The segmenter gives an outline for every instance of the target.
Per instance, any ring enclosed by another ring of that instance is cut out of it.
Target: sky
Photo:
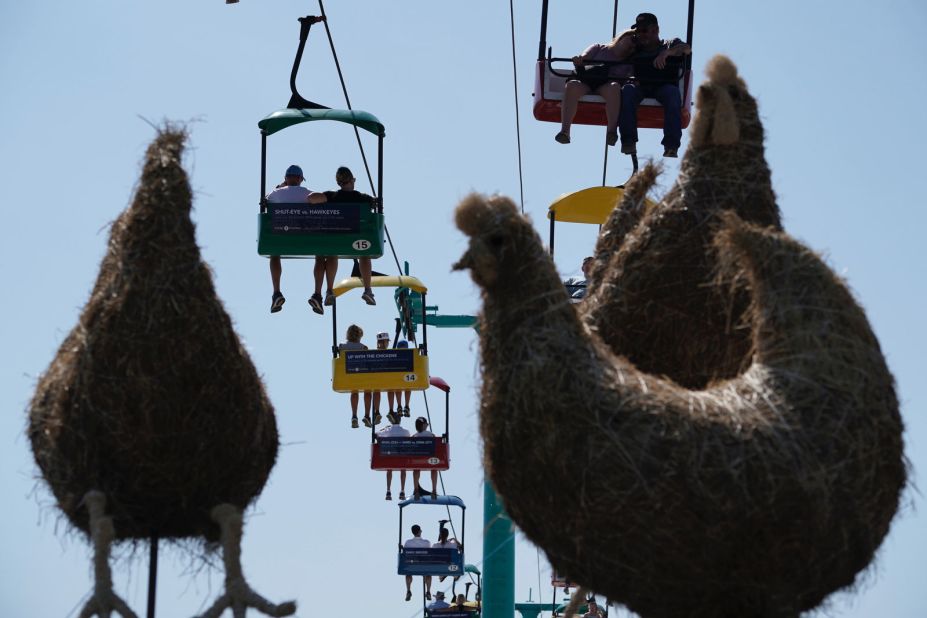
[[[138,3],[110,0],[82,3],[51,1],[0,4],[0,176],[9,233],[0,245],[0,281],[7,298],[0,322],[3,369],[0,373],[0,487],[6,499],[0,537],[0,616],[74,616],[93,585],[89,546],[59,515],[34,463],[25,432],[28,405],[38,379],[74,325],[95,281],[112,220],[131,202],[145,148],[164,119],[186,123],[191,137],[185,162],[195,193],[193,216],[203,257],[213,270],[216,289],[265,382],[276,412],[282,447],[268,484],[246,518],[243,565],[252,587],[275,602],[296,598],[301,616],[347,606],[356,615],[418,616],[421,606],[403,601],[404,585],[395,572],[398,508],[384,499],[384,475],[369,470],[369,433],[350,429],[347,396],[330,391],[331,320],[309,311],[311,262],[292,260],[283,265],[284,311],[270,316],[267,260],[256,255],[255,232],[260,180],[259,119],[285,105],[300,16],[319,13],[317,3],[289,0]],[[848,283],[867,312],[897,382],[912,482],[874,565],[861,577],[857,591],[833,595],[823,613],[828,616],[917,618],[927,615],[925,498],[915,489],[927,461],[924,307],[927,290],[921,231],[927,227],[920,170],[927,135],[918,110],[927,97],[920,60],[927,8],[920,0],[756,3],[716,0],[696,6],[693,65],[698,80],[709,57],[722,52],[734,60],[761,108],[768,159],[786,230],[819,252]],[[514,1],[516,82],[513,73],[509,2],[331,0],[326,11],[353,106],[374,113],[386,125],[384,205],[395,252],[429,288],[428,300],[444,313],[473,314],[479,310],[479,293],[467,274],[449,271],[466,246],[452,222],[453,207],[471,190],[519,196],[517,131],[520,127],[525,211],[546,236],[545,208],[560,195],[601,183],[604,128],[575,126],[570,146],[555,143],[556,124],[534,121],[530,107],[542,3]],[[467,562],[481,565],[482,475],[478,429],[479,374],[477,337],[469,330],[431,329],[428,338],[432,373],[451,384],[451,470],[443,475],[444,487],[467,503]],[[274,182],[291,162],[302,165],[311,189],[333,189],[336,166],[351,166],[363,191],[368,187],[351,129],[312,123],[269,137],[268,175]],[[182,548],[163,547],[158,582],[158,616],[195,615],[221,592],[222,573]],[[612,2],[552,0],[549,40],[555,55],[569,56],[611,35]],[[297,83],[304,97],[334,107],[345,107],[324,30],[313,27]],[[516,542],[516,600],[550,600],[549,568],[540,551],[519,535]],[[120,547],[114,557],[115,588],[140,615],[146,609],[147,549]],[[575,273],[595,242],[595,227],[562,225],[557,231],[557,264],[564,277]],[[685,1],[620,2],[618,23],[624,28],[643,9],[659,15],[663,36],[685,36]],[[394,324],[388,294],[372,309],[351,293],[339,302],[339,328],[356,321],[371,335]],[[610,149],[607,182],[618,185],[631,173],[629,160]],[[639,152],[660,158],[659,131],[642,131]],[[439,516],[423,508],[407,514],[434,536]],[[657,194],[666,191],[677,175],[678,161],[667,161]],[[431,389],[426,402],[433,413],[443,408],[443,395]],[[393,274],[397,267],[388,253],[373,267]],[[425,395],[412,396],[412,417],[425,412]]]

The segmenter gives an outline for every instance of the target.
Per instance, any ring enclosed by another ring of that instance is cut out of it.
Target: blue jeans
[[[664,107],[664,138],[662,143],[665,147],[679,148],[681,141],[681,97],[678,86],[674,84],[664,84],[644,85],[629,83],[623,86],[621,92],[621,106],[618,123],[622,144],[638,142],[637,125],[637,109],[643,98],[648,97],[655,98]]]

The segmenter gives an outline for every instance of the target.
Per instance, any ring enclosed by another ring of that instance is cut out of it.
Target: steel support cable
[[[318,0],[321,16],[325,18],[322,22],[325,28],[330,47],[336,67],[346,103],[348,109],[353,111],[335,47],[322,0]],[[353,126],[356,138],[372,194],[377,195],[372,176],[357,126]],[[392,254],[394,258],[399,275],[403,275],[401,266],[389,233],[388,227],[384,225],[385,230]]]
[[[522,154],[520,134],[520,120],[518,90],[517,68],[516,55],[514,18],[514,0],[509,0],[510,10],[511,40],[514,94],[517,146],[519,181],[521,212],[525,214],[523,183],[522,160]]]
[[[602,185],[600,186],[606,186],[608,157],[608,149],[609,147],[606,142],[603,160]],[[614,3],[613,17],[612,32],[612,39],[614,39],[617,34],[618,1],[619,0],[615,0]]]
[[[318,0],[321,15],[324,19],[323,22],[334,60],[348,110],[353,111],[338,57],[336,52],[335,47],[322,0]],[[357,126],[355,124],[353,127],[371,189],[372,194],[376,197],[376,192],[366,156]]]

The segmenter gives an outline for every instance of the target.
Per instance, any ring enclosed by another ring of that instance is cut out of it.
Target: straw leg
[[[93,490],[85,495],[83,501],[89,512],[91,537],[94,550],[94,591],[79,613],[79,618],[90,618],[94,616],[109,618],[113,611],[124,618],[137,618],[136,614],[127,605],[113,590],[111,570],[109,564],[110,549],[114,538],[114,529],[112,518],[105,515],[106,497],[101,491]]]
[[[291,601],[278,604],[273,604],[252,590],[245,580],[241,565],[241,542],[243,525],[241,512],[234,506],[227,504],[221,504],[213,508],[211,516],[220,525],[223,550],[223,559],[226,572],[225,585],[226,590],[205,612],[195,618],[218,618],[227,609],[231,609],[234,618],[245,618],[247,608],[251,607],[267,615],[275,617],[289,616],[296,612],[296,603]]]

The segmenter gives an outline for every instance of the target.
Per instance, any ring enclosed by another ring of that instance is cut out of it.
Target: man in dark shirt
[[[316,192],[311,193],[307,199],[310,204],[335,203],[373,203],[374,197],[355,190],[355,179],[350,169],[343,166],[336,171],[336,182],[340,188],[336,191]],[[309,302],[315,312],[320,314],[324,312],[321,291],[323,276],[327,279],[328,287],[324,302],[324,306],[331,306],[334,302],[333,286],[338,264],[338,258],[330,256],[317,256],[315,262],[314,272],[315,284],[315,290]],[[361,298],[369,305],[376,305],[371,285],[372,266],[370,257],[359,257],[358,262],[361,278],[365,288]]]
[[[691,54],[691,47],[678,39],[664,40],[659,39],[659,26],[656,16],[650,13],[640,13],[631,27],[635,32],[636,51],[631,57],[637,79],[622,86],[622,98],[618,124],[621,138],[621,149],[623,154],[636,154],[637,130],[637,108],[643,98],[653,97],[664,107],[664,157],[677,157],[681,139],[681,96],[678,85],[678,76],[675,69],[667,69],[667,58]]]

